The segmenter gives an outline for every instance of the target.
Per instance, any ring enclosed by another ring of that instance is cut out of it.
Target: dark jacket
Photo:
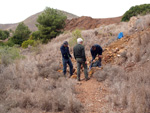
[[[84,62],[85,60],[86,62],[85,49],[84,51],[84,46],[80,44],[77,44],[73,49],[75,59],[78,58],[82,58]]]
[[[91,49],[90,49],[92,57],[92,60],[94,60],[97,55],[102,55],[103,50],[101,46],[97,44],[93,45],[97,48],[96,49],[94,52],[91,47]]]
[[[69,47],[65,47],[63,44],[60,48],[62,55],[63,58],[66,59],[70,59],[68,58],[72,57],[69,51]]]

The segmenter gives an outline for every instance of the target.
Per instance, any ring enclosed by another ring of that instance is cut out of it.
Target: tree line
[[[32,46],[36,44],[36,42],[46,43],[57,36],[61,33],[64,31],[62,31],[65,26],[65,21],[67,18],[61,11],[51,8],[47,7],[43,12],[42,14],[38,16],[37,20],[37,24],[36,25],[38,29],[38,31],[32,32],[30,30],[23,22],[19,23],[19,24],[16,29],[13,33],[12,37],[5,43],[5,45],[12,46],[16,44],[23,47],[24,48],[28,47],[28,45],[30,45]],[[5,35],[10,32],[6,31],[5,31],[0,30],[0,35],[0,39],[4,40],[5,39],[9,37],[9,33],[6,37]],[[1,39],[1,35],[1,33],[3,37]],[[2,34],[1,32],[2,31]]]
[[[132,7],[127,11],[125,13],[122,18],[122,21],[129,21],[132,16],[143,15],[149,14],[150,12],[150,4],[143,4],[141,5],[137,5]]]

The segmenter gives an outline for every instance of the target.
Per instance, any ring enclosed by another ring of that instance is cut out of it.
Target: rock
[[[62,73],[64,71],[62,70],[58,70],[58,72]]]
[[[129,23],[128,22],[128,27],[129,27],[133,28],[135,25],[138,18],[134,16],[132,18],[131,16]]]
[[[77,75],[72,75],[71,77],[72,79],[76,79],[77,77]]]

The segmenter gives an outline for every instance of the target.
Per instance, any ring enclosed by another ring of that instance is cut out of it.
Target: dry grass
[[[75,90],[74,85],[75,87],[76,82],[75,80],[67,79],[60,73],[56,71],[60,68],[61,54],[59,53],[58,52],[63,41],[67,39],[68,39],[69,34],[64,35],[66,36],[62,35],[56,39],[55,39],[47,45],[45,45],[41,46],[41,49],[37,55],[33,52],[31,52],[25,51],[25,57],[27,57],[23,60],[18,60],[11,64],[6,67],[1,66],[0,79],[0,109],[1,113],[33,113],[54,112],[60,112],[77,113],[81,112],[83,108],[80,102],[76,99],[75,94]]]
[[[145,30],[147,31],[140,32],[135,35],[132,35],[136,38],[132,38],[132,41],[126,47],[126,51],[120,55],[123,59],[124,57],[124,61],[122,62],[122,66],[112,65],[106,65],[102,71],[97,71],[94,75],[98,81],[102,82],[103,81],[105,85],[109,87],[110,91],[110,94],[107,99],[109,103],[107,107],[105,108],[104,109],[104,113],[150,113],[150,91],[149,87],[150,83],[150,75],[149,77],[150,69],[149,71],[150,64],[150,60],[149,62],[150,56],[150,49],[149,51],[150,45],[150,35],[149,31]]]
[[[91,30],[86,30],[82,31],[82,36],[85,40],[84,44],[87,51],[88,50],[89,52],[90,47],[94,44],[98,44],[102,46],[102,47],[106,47],[107,46],[113,42],[117,40],[117,37],[120,32],[123,32],[124,36],[126,36],[131,35],[137,32],[137,31],[139,32],[143,30],[144,29],[148,28],[150,25],[150,15],[145,15],[147,16],[142,16],[138,17],[138,18],[135,23],[133,27],[129,27],[128,24],[128,22],[122,22],[118,24],[113,24],[105,26],[105,25],[102,26],[98,28]]]
[[[149,70],[150,62],[146,63],[143,68],[138,68],[132,72],[128,73],[123,69],[118,66],[112,66],[114,67],[108,66],[106,66],[102,72],[98,75],[94,75],[98,78],[98,81],[101,76],[106,76],[107,78],[104,83],[108,86],[111,92],[107,99],[109,103],[109,104],[104,110],[105,113],[106,111],[109,113],[113,112],[120,113],[149,113],[150,109],[150,89],[149,91],[150,79],[149,75],[150,71]]]
[[[23,60],[18,60],[13,63],[6,66],[0,64],[0,111],[3,113],[34,113],[53,112],[78,113],[83,111],[82,106],[80,102],[76,99],[75,94],[75,90],[74,85],[77,83],[73,80],[64,78],[62,74],[56,71],[60,69],[61,59],[60,47],[64,40],[68,41],[72,38],[72,34],[69,32],[59,36],[46,45],[43,45],[33,49],[31,48],[22,51],[26,58]],[[128,113],[149,113],[150,109],[150,92],[149,88],[150,82],[149,72],[150,62],[149,63],[150,55],[150,34],[148,31],[141,34],[137,35],[137,38],[134,38],[124,52],[125,53],[121,53],[122,61],[125,67],[130,65],[128,64],[134,62],[135,66],[134,67],[134,71],[127,71],[120,66],[116,66],[108,65],[104,67],[103,71],[97,71],[94,75],[98,81],[103,82],[110,88],[111,95],[109,95],[108,99],[109,103],[107,108],[103,109],[105,113],[110,112],[121,113],[119,112]],[[102,26],[99,28],[91,30],[85,30],[81,32],[82,36],[84,39],[84,43],[87,56],[90,56],[90,49],[93,44],[99,44],[103,47],[105,47],[113,42],[117,40],[117,36],[119,32],[123,32],[125,36],[126,35],[130,35],[149,27],[149,15],[145,16],[138,19],[144,21],[138,21],[133,28],[129,28],[127,23],[114,24],[106,26]],[[72,53],[72,46],[70,49]],[[117,110],[117,112],[113,110]]]

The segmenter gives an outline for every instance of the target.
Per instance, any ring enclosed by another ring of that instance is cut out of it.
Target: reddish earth
[[[86,81],[85,82],[84,77],[83,70],[81,70],[81,81],[76,85],[77,97],[81,102],[84,106],[84,112],[89,113],[102,113],[102,111],[107,105],[107,101],[106,99],[109,94],[109,92],[108,87],[103,84],[103,82],[98,82],[93,76],[92,78],[92,74],[93,72],[94,74],[95,70],[90,74],[90,72],[89,71],[90,80]],[[124,51],[124,50],[126,46],[132,44],[130,43],[133,38],[138,38],[136,37],[140,34],[144,34],[147,31],[150,31],[150,28],[146,29],[145,30],[145,31],[137,32],[130,36],[126,36],[121,39],[118,40],[114,42],[108,46],[104,48],[105,50],[103,56],[103,65],[110,63],[114,64],[115,59],[120,52]],[[75,60],[72,60],[73,64],[75,65]],[[89,60],[90,58],[88,57],[87,59]],[[73,78],[75,78],[74,76]],[[75,75],[76,77],[76,74]]]
[[[84,112],[89,113],[96,113],[100,112],[98,113],[102,112],[102,110],[105,106],[106,102],[107,104],[105,97],[106,99],[107,94],[108,96],[108,91],[106,90],[107,88],[103,85],[104,84],[97,81],[95,81],[97,80],[91,77],[92,78],[88,81],[82,80],[84,81],[79,82],[76,86],[77,93],[77,97],[81,102],[84,106]],[[81,77],[84,78],[83,76],[84,76],[82,73]]]
[[[102,25],[107,25],[116,23],[120,23],[122,17],[111,18],[99,19],[94,19],[90,17],[83,16],[78,18],[74,18],[70,20],[68,20],[66,21],[66,25],[65,30],[69,30],[71,31],[77,28],[80,29],[84,29],[84,30],[97,28],[101,26]]]

